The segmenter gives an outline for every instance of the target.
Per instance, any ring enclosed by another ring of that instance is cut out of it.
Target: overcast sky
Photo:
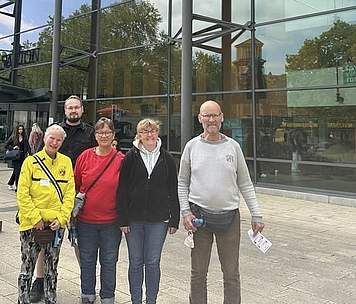
[[[275,25],[256,29],[256,37],[264,43],[263,52],[263,57],[266,61],[266,72],[283,73],[283,64],[286,54],[296,53],[306,38],[312,38],[329,29],[337,18],[352,23],[356,23],[356,16],[355,11],[342,13],[337,16],[325,16]],[[257,23],[277,19],[343,7],[356,5],[356,0],[276,0],[270,1],[256,0],[256,15]],[[29,29],[46,23],[49,16],[53,15],[54,9],[54,0],[23,0],[22,19],[21,31]],[[193,0],[194,12],[216,18],[221,17],[221,2],[226,0]],[[234,22],[244,23],[250,19],[250,0],[232,0],[232,18]],[[1,38],[13,33],[13,18],[0,14],[0,45],[0,49],[11,49],[12,38]],[[162,17],[161,29],[167,32],[168,0],[147,0],[155,5]],[[91,0],[63,0],[63,14],[66,18],[83,4],[91,4]],[[173,0],[173,17],[172,26],[174,34],[181,27],[181,12],[182,0]],[[28,40],[36,42],[41,29],[22,36],[21,40]],[[193,26],[196,30],[203,27],[208,23],[195,22]],[[119,1],[117,0],[102,0],[103,7]],[[12,12],[13,5],[0,9],[3,11]],[[237,43],[248,38],[245,34]],[[0,5],[8,1],[0,0]],[[213,43],[218,44],[219,40]]]

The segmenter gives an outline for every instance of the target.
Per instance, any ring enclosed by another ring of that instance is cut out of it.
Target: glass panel
[[[61,44],[64,48],[61,53],[61,59],[63,58],[64,60],[72,58],[76,56],[83,55],[81,51],[85,51],[89,52],[90,48],[90,39],[91,19],[91,15],[86,15],[86,16],[64,20],[62,24],[61,39]],[[86,8],[81,10],[82,13]]]
[[[307,91],[262,93],[257,95],[257,157],[261,162],[257,168],[260,181],[297,185],[330,190],[327,185],[320,182],[333,173],[336,179],[346,173],[347,178],[343,177],[331,189],[341,191],[350,191],[345,181],[355,174],[356,162],[356,103],[354,97],[356,92],[356,88],[335,90],[337,89]],[[337,96],[342,97],[342,102],[337,100]],[[308,178],[312,184],[307,185]]]
[[[265,162],[257,162],[257,169],[261,172],[257,181],[270,184],[280,184],[301,187],[301,190],[309,189],[313,189],[317,191],[336,191],[352,193],[356,193],[354,183],[356,176],[356,169],[353,167],[346,168],[342,167],[317,165],[311,164],[300,164],[298,167],[298,173],[293,173],[293,163]]]
[[[76,95],[80,96],[84,101],[88,96],[88,91],[89,83],[88,85],[89,78],[88,80],[89,59],[77,61],[70,65],[61,68],[59,78],[59,100],[64,100],[70,95]],[[93,98],[93,96],[90,97]]]
[[[193,48],[193,73],[192,77],[193,85],[193,92],[214,92],[222,90],[222,72],[221,74],[222,66],[222,55],[211,52],[195,48]]]
[[[261,22],[270,21],[276,19],[280,19],[308,14],[319,12],[351,6],[356,5],[356,1],[354,0],[308,0],[299,1],[293,0],[278,0],[272,1],[256,0],[256,21]]]
[[[182,0],[172,0],[172,36],[174,36],[182,26]]]
[[[221,54],[216,52],[203,50],[199,48],[193,48],[193,92],[209,92],[239,90],[246,90],[251,88],[251,41],[249,32],[246,32],[233,42],[232,47],[223,48]],[[178,45],[172,46],[171,75],[171,92],[178,95],[181,91],[181,49]],[[265,87],[263,75],[263,69],[262,64],[259,64],[256,74],[256,80],[260,87]],[[256,53],[260,55],[261,49],[260,42],[256,41]]]
[[[156,48],[143,48],[136,50],[105,55],[100,56],[99,61],[99,75],[98,96],[103,97],[134,96],[154,95],[167,94],[167,49],[164,47],[158,47]]]
[[[221,17],[221,0],[196,0],[194,1],[193,2],[193,12],[196,14],[202,15],[214,18],[220,19]]]
[[[252,118],[251,93],[241,93],[239,94],[232,94],[216,95],[210,94],[193,96],[192,124],[193,128],[193,136],[197,136],[203,132],[202,127],[198,120],[198,115],[201,104],[208,100],[214,100],[220,103],[222,111],[224,115],[224,119],[221,131],[223,133],[239,142],[246,157],[250,157],[253,155],[252,142],[253,144],[252,135],[253,135],[252,128]]]
[[[51,27],[46,27],[36,30],[35,30],[21,34],[20,38],[20,42],[22,47],[20,57],[20,65],[41,63],[46,62],[51,63],[52,57],[52,49],[53,33]]]
[[[240,24],[244,24],[251,19],[251,9],[250,4],[251,6],[251,1],[249,0],[241,0],[237,1],[231,1],[232,9],[232,22]]]
[[[37,26],[44,25],[49,21],[49,16],[52,16],[54,12],[54,1],[40,0],[24,0],[22,2],[21,31],[33,28]],[[11,14],[12,12],[12,6],[8,6],[11,7]]]
[[[27,32],[20,35],[20,41],[21,49],[19,61],[19,66],[46,62],[51,62],[52,48],[52,32],[50,27],[47,27]],[[8,43],[12,42],[12,38],[10,39],[0,40],[0,48],[5,47],[1,53],[1,59],[0,66],[4,68],[10,68],[12,59],[11,57],[13,45]]]
[[[91,9],[91,6],[92,0],[63,0],[62,5],[62,14],[65,18],[69,17],[74,14],[77,14],[92,10]],[[52,5],[54,6],[54,1]]]
[[[257,29],[256,35],[261,44],[262,54],[261,59],[262,67],[267,88],[298,87],[317,85],[332,85],[341,84],[344,82],[342,77],[337,78],[336,70],[339,70],[339,75],[348,64],[355,65],[356,61],[356,57],[352,46],[355,44],[355,39],[356,28],[354,24],[356,20],[356,11],[340,13],[335,20],[335,15],[329,15],[267,26],[263,27]]]
[[[33,67],[25,68],[18,70],[17,79],[17,86],[30,89],[45,88],[49,90],[50,86],[51,65],[44,65],[46,66]]]
[[[136,126],[139,121],[144,118],[149,117],[160,121],[160,136],[163,146],[166,147],[168,130],[167,123],[167,98],[147,98],[143,99],[126,99],[117,101],[98,101],[97,106],[97,119],[104,116],[113,119],[116,136],[119,140],[120,149],[127,149],[132,147],[132,143],[136,133]]]
[[[167,33],[167,7],[163,4],[157,4],[153,1],[139,1],[136,5],[124,4],[111,7],[102,11],[100,21],[101,19],[101,46],[103,51],[119,49],[129,47],[159,43],[164,38],[164,34],[161,32]]]

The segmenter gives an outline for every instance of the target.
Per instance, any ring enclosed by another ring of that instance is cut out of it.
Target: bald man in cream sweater
[[[193,231],[194,247],[191,252],[191,269],[190,304],[207,304],[207,276],[213,240],[215,236],[223,276],[224,290],[224,304],[241,304],[239,262],[240,226],[240,215],[239,211],[240,201],[240,191],[251,213],[251,225],[255,234],[262,231],[264,227],[255,192],[243,154],[239,144],[231,138],[220,133],[221,124],[223,120],[223,114],[217,102],[209,100],[201,105],[198,118],[204,129],[202,134],[190,140],[186,145],[181,158],[178,182],[178,192],[181,211],[183,218],[183,223],[186,230]],[[192,220],[197,217],[197,210],[202,213],[207,212],[217,218],[221,217],[222,221],[232,218],[231,223],[224,231],[216,231],[209,229],[208,223],[198,228],[194,226]]]

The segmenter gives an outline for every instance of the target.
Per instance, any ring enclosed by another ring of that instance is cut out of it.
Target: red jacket
[[[85,202],[83,207],[80,211],[78,215],[79,220],[88,223],[99,224],[112,223],[116,221],[118,217],[116,206],[116,190],[118,185],[120,173],[121,163],[123,159],[122,153],[113,148],[111,152],[105,156],[100,156],[95,153],[95,148],[89,148],[82,153],[78,158],[76,162],[74,173],[76,187],[76,191],[85,193]],[[102,171],[115,153],[117,154],[114,159],[92,188],[87,192],[87,188]]]

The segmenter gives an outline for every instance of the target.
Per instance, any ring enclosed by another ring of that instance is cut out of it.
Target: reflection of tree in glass
[[[294,70],[311,69],[325,67],[333,67],[337,65],[341,65],[351,60],[355,60],[356,56],[356,25],[352,25],[339,20],[334,23],[333,27],[323,33],[318,37],[311,39],[306,39],[296,55],[287,55],[286,62],[287,60],[286,68],[290,70]],[[339,58],[341,53],[343,58]]]
[[[193,59],[193,88],[195,85],[195,91],[199,92],[206,91],[220,91],[222,88],[222,84],[221,69],[222,65],[220,56],[216,54],[210,54],[198,51]]]
[[[163,51],[162,44],[164,37],[163,33],[159,33],[159,22],[162,21],[158,11],[150,2],[140,2],[140,4],[131,4],[115,6],[102,11],[100,18],[101,50],[107,50],[120,49],[128,47],[146,45],[146,47],[130,51],[112,56],[110,61],[103,61],[100,67],[102,75],[112,75],[121,67],[139,66],[144,67],[154,64],[154,66],[158,66],[166,55]],[[68,18],[62,22],[61,39],[61,45],[89,52],[90,48],[90,38],[91,16],[87,15],[76,18],[72,18],[91,11],[91,7],[87,5],[82,5],[79,9],[73,12]],[[74,93],[79,94],[82,92],[82,88],[87,86],[88,70],[89,60],[86,58],[76,62],[70,66],[65,67],[60,69],[60,88],[62,94]],[[29,87],[49,87],[49,78],[50,66],[44,66],[35,69],[31,69],[22,71],[23,77],[23,85]],[[40,53],[41,61],[51,62],[53,31],[53,18],[49,17],[48,24],[49,26],[39,34],[39,38],[36,44],[40,49]],[[74,49],[63,48],[61,51],[61,60],[73,57],[77,54]],[[106,81],[104,76],[100,81]]]

